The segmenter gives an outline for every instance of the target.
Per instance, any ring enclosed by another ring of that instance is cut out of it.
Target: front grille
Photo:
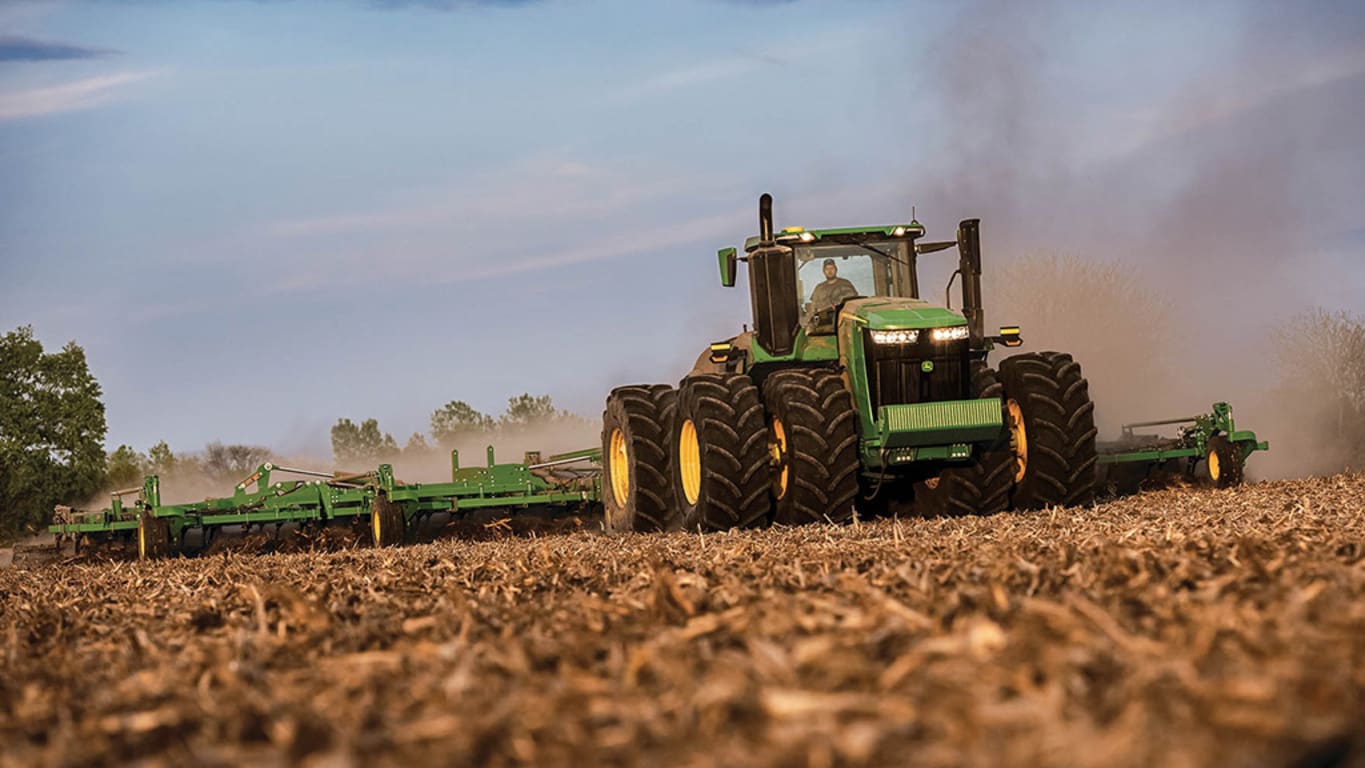
[[[869,368],[868,373],[869,393],[874,410],[880,406],[968,399],[973,397],[970,388],[968,341],[932,342],[927,331],[922,331],[917,343],[880,345],[873,342],[869,332],[865,331],[863,341]],[[925,360],[933,362],[933,370],[926,374],[921,367]]]

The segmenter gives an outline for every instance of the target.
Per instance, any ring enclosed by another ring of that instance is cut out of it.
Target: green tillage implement
[[[1209,413],[1183,418],[1141,422],[1123,425],[1120,441],[1100,444],[1099,464],[1101,477],[1116,493],[1134,492],[1142,480],[1155,469],[1166,466],[1192,476],[1202,464],[1209,479],[1219,487],[1231,487],[1242,482],[1245,462],[1253,452],[1269,450],[1269,442],[1259,440],[1253,431],[1237,429],[1228,402],[1216,402]],[[1148,434],[1138,434],[1134,430],[1184,424],[1175,438],[1164,438]]]
[[[60,506],[50,531],[57,534],[59,547],[66,539],[80,541],[136,540],[141,559],[159,558],[184,548],[187,532],[200,531],[205,545],[224,527],[294,523],[323,524],[339,521],[367,523],[372,543],[383,546],[401,543],[417,521],[440,511],[458,515],[490,507],[518,514],[558,509],[575,510],[597,505],[601,492],[601,450],[591,449],[542,458],[530,452],[522,463],[498,464],[490,446],[485,467],[460,467],[458,452],[452,452],[452,476],[450,482],[406,483],[396,479],[389,463],[367,473],[342,475],[263,464],[250,476],[237,483],[231,496],[183,504],[161,504],[159,477],[148,476],[141,487],[113,492],[111,506],[100,511],[82,511]],[[1223,488],[1241,483],[1247,457],[1270,446],[1250,431],[1237,429],[1228,403],[1218,402],[1207,415],[1124,425],[1120,440],[1100,445],[1099,473],[1103,481],[1118,493],[1133,492],[1153,469],[1173,466],[1190,475],[1202,466],[1215,484]],[[978,409],[964,414],[942,413],[921,406],[884,408],[886,457],[890,464],[925,458],[928,451],[970,450],[970,446],[931,446],[945,419],[978,424],[981,430],[1000,429],[998,400],[967,401]],[[1138,434],[1138,429],[1183,424],[1176,438]],[[313,479],[272,481],[274,474],[302,475]],[[126,504],[123,498],[135,494],[138,499]]]
[[[373,543],[384,546],[401,543],[416,521],[440,511],[458,515],[477,509],[502,508],[513,512],[557,508],[574,509],[598,501],[600,473],[591,466],[600,462],[600,451],[593,449],[552,456],[543,462],[537,453],[528,454],[524,463],[498,464],[490,446],[485,467],[460,467],[458,452],[452,452],[452,480],[445,483],[405,483],[394,478],[392,465],[383,464],[371,473],[341,475],[263,464],[250,476],[237,483],[231,496],[184,504],[161,504],[159,478],[148,475],[141,488],[115,492],[111,507],[94,513],[59,507],[55,523],[48,529],[58,535],[58,546],[68,537],[77,540],[136,539],[141,559],[159,558],[183,547],[188,531],[201,530],[205,545],[222,527],[294,523],[368,522]],[[316,479],[271,482],[274,473],[300,475]],[[125,504],[122,497],[138,492],[137,502]]]

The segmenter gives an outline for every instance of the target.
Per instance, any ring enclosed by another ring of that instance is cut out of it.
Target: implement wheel
[[[370,526],[372,544],[376,547],[384,547],[397,546],[403,542],[406,528],[404,516],[400,506],[390,501],[384,493],[377,493],[372,502]]]
[[[763,401],[768,414],[771,488],[774,501],[773,522],[788,525],[828,522],[843,523],[852,518],[858,487],[859,458],[857,450],[856,413],[841,376],[831,370],[787,370],[770,374],[763,383]]]
[[[1244,457],[1240,448],[1221,435],[1214,435],[1207,443],[1206,462],[1209,479],[1219,488],[1227,488],[1240,485],[1244,478]]]
[[[150,560],[164,558],[169,554],[170,546],[169,524],[166,520],[153,517],[149,512],[144,510],[139,516],[139,522],[137,532],[138,553],[140,560]]]
[[[677,392],[667,385],[638,385],[613,388],[607,399],[603,417],[602,447],[603,463],[603,503],[606,529],[611,532],[660,531],[675,527],[677,516],[669,470],[670,431],[677,402]]]
[[[949,467],[934,477],[916,484],[914,494],[917,513],[927,516],[957,516],[969,514],[991,515],[1008,509],[1015,471],[1014,454],[1007,445],[992,450],[980,449],[973,464]],[[983,363],[973,363],[972,380],[975,397],[984,398],[1002,397],[1003,391],[995,372]]]
[[[674,433],[675,446],[672,475],[675,498],[681,509],[680,519],[685,529],[723,530],[767,523],[770,509],[770,490],[769,432],[757,387],[746,375],[728,374],[696,374],[684,380],[679,390]]]
[[[1093,497],[1097,481],[1094,410],[1080,366],[1068,353],[1042,352],[1014,356],[1001,361],[999,377],[1004,389],[1006,420],[1016,461],[1012,503],[1016,509],[1034,509],[1052,505],[1068,506],[1088,503]]]

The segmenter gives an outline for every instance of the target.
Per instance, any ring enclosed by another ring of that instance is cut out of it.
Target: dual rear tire
[[[603,416],[602,450],[603,460],[603,483],[602,494],[606,529],[611,532],[650,531],[668,530],[676,527],[677,515],[670,473],[672,429],[677,403],[677,391],[665,385],[636,385],[616,388],[609,394]]]
[[[762,394],[749,376],[732,373],[707,373],[688,376],[677,390],[661,385],[639,385],[617,388],[609,395],[603,419],[603,500],[606,530],[614,532],[669,530],[723,530],[777,523],[791,525],[822,522],[845,522],[851,518],[858,489],[856,414],[840,375],[829,370],[791,370],[774,373],[765,381]]]

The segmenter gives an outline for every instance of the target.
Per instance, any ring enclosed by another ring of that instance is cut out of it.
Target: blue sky
[[[867,2],[281,2],[144,0],[0,5],[0,328],[31,324],[45,344],[82,343],[105,390],[111,442],[195,449],[213,439],[316,451],[337,417],[375,417],[401,440],[450,398],[497,414],[510,394],[550,393],[560,405],[594,416],[612,384],[678,379],[705,342],[732,334],[749,318],[746,293],[718,288],[713,252],[752,233],[758,192],[775,193],[780,224],[837,225],[905,220],[913,204],[931,234],[948,235],[959,217],[982,216],[989,257],[1005,261],[1044,247],[1154,264],[1199,302],[1247,298],[1365,312],[1364,23],[1353,3],[1311,3],[1292,15],[1276,4],[983,4]]]

